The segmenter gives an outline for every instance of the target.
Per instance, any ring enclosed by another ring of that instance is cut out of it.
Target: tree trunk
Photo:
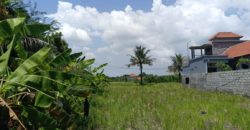
[[[84,116],[87,117],[88,117],[89,113],[89,109],[90,105],[87,97],[86,96],[84,103]]]
[[[143,82],[143,78],[142,71],[143,67],[141,63],[140,64],[140,83],[142,86]]]
[[[181,82],[182,81],[181,72],[178,72],[179,82]]]

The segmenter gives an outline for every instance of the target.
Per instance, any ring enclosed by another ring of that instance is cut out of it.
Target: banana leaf
[[[22,63],[9,77],[8,80],[14,80],[14,81],[19,77],[28,73],[34,71],[35,68],[43,64],[43,63],[47,57],[51,49],[52,48],[46,47],[43,48],[34,54]]]
[[[10,57],[10,55],[16,40],[16,36],[14,35],[10,44],[8,47],[8,49],[2,56],[1,54],[0,61],[0,75],[6,74],[6,72],[7,70]]]
[[[95,68],[94,67],[93,73],[95,73],[99,70],[108,65],[106,62],[105,64],[103,64]]]
[[[0,41],[1,41],[5,40],[3,39],[10,38],[15,34],[19,33],[22,26],[24,24],[25,18],[10,18],[12,19],[8,19],[1,21],[0,22]],[[0,43],[1,44],[3,42]]]
[[[40,92],[37,92],[35,98],[35,102],[34,106],[40,107],[43,108],[49,108],[53,102],[54,100],[54,98],[48,96]]]
[[[36,53],[34,54],[26,60],[13,72],[8,76],[5,82],[6,82],[0,89],[0,93],[9,91],[9,90],[13,89],[12,87],[16,84],[18,84],[24,86],[27,84],[22,84],[21,80],[23,75],[33,72],[36,68],[37,67],[43,64],[44,61],[49,53],[51,49],[48,47],[44,47],[44,48],[40,50]]]
[[[48,63],[54,67],[63,66],[67,65],[73,61],[76,61],[78,57],[79,58],[82,54],[83,53],[78,53],[70,54],[72,50],[70,49],[67,50],[61,53]]]
[[[51,26],[52,25],[46,24],[35,23],[35,24],[26,25],[26,26],[28,33],[29,36],[38,36],[44,33],[49,30],[50,30]]]

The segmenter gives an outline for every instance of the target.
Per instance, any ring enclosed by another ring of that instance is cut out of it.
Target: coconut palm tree
[[[139,66],[140,70],[140,83],[142,86],[143,82],[143,74],[141,73],[143,73],[142,69],[143,71],[143,64],[150,65],[152,65],[153,61],[153,58],[152,60],[151,56],[148,55],[150,51],[151,50],[149,50],[144,47],[140,46],[136,46],[134,50],[134,55],[128,55],[131,57],[130,60],[130,64],[128,64],[128,67],[133,66]]]
[[[184,61],[184,56],[180,54],[175,54],[175,56],[172,56],[170,57],[172,62],[172,65],[168,67],[168,70],[171,72],[178,73],[180,79],[181,77],[181,72]]]

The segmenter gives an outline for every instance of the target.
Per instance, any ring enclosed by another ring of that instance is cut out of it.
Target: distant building
[[[136,80],[138,76],[134,73],[130,73],[128,76],[128,81],[135,81]]]
[[[220,32],[212,36],[208,41],[208,43],[198,46],[192,46],[188,48],[191,50],[191,58],[186,66],[183,66],[182,71],[182,75],[183,77],[187,77],[191,74],[198,73],[206,73],[217,72],[218,68],[216,67],[216,63],[221,62],[228,64],[233,70],[237,69],[236,64],[239,58],[243,57],[246,58],[250,58],[250,41],[241,40],[242,36],[238,34],[236,34],[232,32]],[[244,67],[249,69],[249,66]]]

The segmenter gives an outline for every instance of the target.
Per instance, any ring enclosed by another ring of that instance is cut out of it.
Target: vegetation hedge
[[[179,76],[177,75],[164,75],[160,76],[151,74],[144,74],[144,78],[143,79],[144,83],[156,83],[171,82],[180,82],[181,80]],[[138,77],[131,77],[128,75],[122,75],[124,76],[110,77],[110,81],[115,82],[139,82]]]

